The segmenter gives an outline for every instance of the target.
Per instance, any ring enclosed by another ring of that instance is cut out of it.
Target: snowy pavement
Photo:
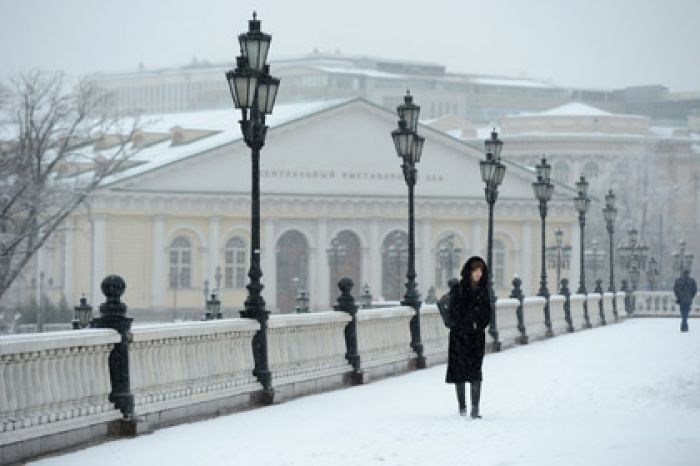
[[[278,405],[165,429],[138,438],[114,441],[69,454],[30,463],[43,466],[116,465],[283,465],[513,465],[562,466],[589,465],[690,466],[700,464],[700,321],[691,321],[691,333],[680,334],[678,319],[632,319],[627,322],[572,334],[487,356],[484,362],[484,380],[481,406],[484,420],[458,417],[453,385],[444,384],[444,365],[360,386],[302,398]]]

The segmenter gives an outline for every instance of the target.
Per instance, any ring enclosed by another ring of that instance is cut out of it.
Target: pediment
[[[270,194],[281,194],[329,196],[406,196],[406,188],[401,169],[401,161],[396,155],[390,133],[396,126],[396,116],[391,112],[361,99],[357,99],[269,128],[265,147],[261,151],[261,191]],[[250,149],[240,140],[208,148],[199,153],[118,182],[113,185],[121,190],[202,193],[249,193],[251,184]],[[419,132],[426,137],[415,196],[455,198],[483,198],[483,183],[480,178],[479,161],[484,157],[481,150],[427,126],[420,126]],[[509,162],[505,179],[500,191],[500,198],[531,199],[534,174]],[[559,196],[572,194],[558,187]],[[507,158],[507,141],[503,155]]]

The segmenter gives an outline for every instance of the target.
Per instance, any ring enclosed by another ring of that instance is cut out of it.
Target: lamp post
[[[454,264],[459,262],[461,253],[463,252],[461,248],[455,247],[453,234],[450,234],[441,241],[438,253],[442,270],[442,276],[440,281],[440,285],[445,284],[446,286],[447,281],[453,276]]]
[[[674,266],[674,271],[679,274],[682,275],[683,270],[687,269],[689,272],[692,268],[692,263],[694,256],[693,254],[686,254],[687,241],[681,240],[679,244],[679,252],[673,252]]]
[[[221,303],[216,294],[212,293],[209,298],[206,302],[206,307],[205,320],[222,319],[221,307]]]
[[[542,157],[540,164],[536,165],[537,180],[532,185],[535,197],[539,202],[539,209],[541,221],[541,268],[540,287],[537,295],[546,298],[544,310],[546,333],[547,338],[553,336],[550,313],[549,298],[550,297],[547,285],[546,262],[545,256],[546,244],[546,226],[547,204],[551,199],[554,190],[554,186],[551,182],[550,176],[551,170],[551,165],[547,163],[546,157]]]
[[[309,313],[309,308],[308,303],[309,305],[310,298],[307,291],[303,288],[299,288],[298,293],[295,300],[296,301],[295,312],[298,313]]]
[[[625,267],[632,283],[632,292],[636,291],[640,273],[645,269],[647,254],[649,247],[640,243],[638,239],[638,232],[635,228],[631,228],[628,232],[629,238],[628,243],[622,245],[618,247],[621,256]],[[636,277],[636,279],[633,277],[633,270]]]
[[[599,243],[597,239],[593,239],[591,242],[591,249],[585,251],[586,256],[588,264],[592,273],[594,280],[598,278],[597,275],[599,269],[603,266],[603,262],[605,257],[605,253],[599,247]]]
[[[616,197],[611,188],[605,198],[605,207],[603,210],[607,230],[609,237],[609,284],[608,291],[614,294],[616,293],[614,274],[614,223],[616,218],[617,210],[615,206],[616,201]],[[617,300],[615,297],[612,302],[615,321],[619,320],[618,319]]]
[[[89,326],[92,315],[92,307],[88,305],[87,300],[84,293],[80,299],[80,304],[74,307],[74,318],[72,321],[72,329],[80,329],[85,328]]]
[[[267,324],[269,317],[269,311],[265,309],[265,303],[261,293],[264,287],[261,282],[262,272],[260,262],[260,150],[264,145],[267,128],[265,121],[266,116],[272,113],[280,83],[279,79],[271,76],[266,61],[272,36],[261,32],[260,22],[254,12],[247,32],[239,35],[239,40],[241,55],[236,58],[236,68],[225,73],[235,108],[241,110],[242,117],[240,125],[245,143],[251,150],[252,183],[251,196],[251,247],[248,292],[244,310],[240,312],[241,317],[256,319],[260,324],[260,328],[253,337],[252,343],[255,365],[254,374],[265,390],[271,392],[271,376],[268,364],[267,343]]]
[[[561,282],[561,270],[564,263],[567,270],[570,262],[571,250],[571,245],[563,243],[563,237],[564,233],[560,228],[555,231],[555,245],[546,247],[546,251],[548,258],[548,263],[556,269],[556,279],[557,287]]]
[[[372,301],[373,297],[370,291],[369,285],[365,283],[366,284],[362,287],[362,291],[359,300],[358,300],[361,305],[361,309],[368,309],[372,307]]]
[[[578,194],[575,200],[575,207],[579,214],[580,238],[580,279],[578,291],[579,294],[587,294],[585,274],[585,255],[584,251],[585,239],[585,218],[590,206],[590,199],[588,195],[588,189],[589,185],[584,176],[581,176],[579,180],[576,184]],[[592,328],[588,311],[587,301],[584,301],[584,308],[585,328]]]
[[[417,181],[417,171],[416,166],[420,161],[424,142],[424,138],[417,133],[417,127],[420,111],[420,107],[414,103],[409,90],[404,97],[404,103],[396,107],[399,118],[398,128],[391,133],[397,154],[402,160],[402,168],[405,181],[408,187],[409,209],[409,232],[408,265],[406,291],[402,305],[414,308],[415,314],[410,321],[411,337],[411,346],[417,355],[417,363],[419,368],[425,368],[425,358],[423,352],[423,345],[421,341],[420,322],[420,308],[421,304],[416,282],[415,261],[414,189]]]
[[[331,280],[329,281],[331,301],[330,305],[337,300],[339,290],[337,286],[333,286],[340,280],[339,273],[339,266],[343,260],[347,255],[347,245],[337,237],[332,239],[330,247],[327,250],[327,254],[329,265],[331,272]]]
[[[500,351],[501,347],[497,326],[496,315],[496,299],[493,287],[493,216],[494,207],[498,196],[498,186],[502,183],[506,169],[505,165],[501,161],[500,155],[504,143],[498,138],[498,134],[494,129],[491,134],[491,137],[485,141],[485,147],[486,159],[479,162],[482,180],[485,184],[485,197],[489,207],[488,214],[488,236],[487,255],[488,283],[491,307],[491,321],[489,329],[489,333],[493,340],[492,348],[494,352]]]
[[[658,269],[658,265],[655,258],[651,258],[648,265],[646,275],[647,273],[648,289],[651,291],[655,291],[658,280],[660,273]]]

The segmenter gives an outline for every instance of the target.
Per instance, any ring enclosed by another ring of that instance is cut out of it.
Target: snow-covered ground
[[[691,333],[679,333],[679,319],[638,319],[611,326],[577,333],[486,356],[482,402],[483,420],[458,417],[453,385],[444,384],[444,365],[365,385],[302,398],[278,405],[166,429],[133,439],[121,440],[33,463],[43,465],[169,465],[356,465],[379,464],[402,465],[535,465],[539,466],[614,465],[692,466],[700,464],[700,320],[691,320]]]

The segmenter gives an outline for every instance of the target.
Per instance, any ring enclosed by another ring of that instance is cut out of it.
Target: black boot
[[[470,382],[471,396],[471,408],[470,417],[473,419],[479,419],[483,417],[479,413],[479,406],[481,387],[481,381]]]
[[[456,383],[455,385],[457,396],[459,407],[459,414],[462,416],[466,416],[466,410],[465,387],[465,383]]]

